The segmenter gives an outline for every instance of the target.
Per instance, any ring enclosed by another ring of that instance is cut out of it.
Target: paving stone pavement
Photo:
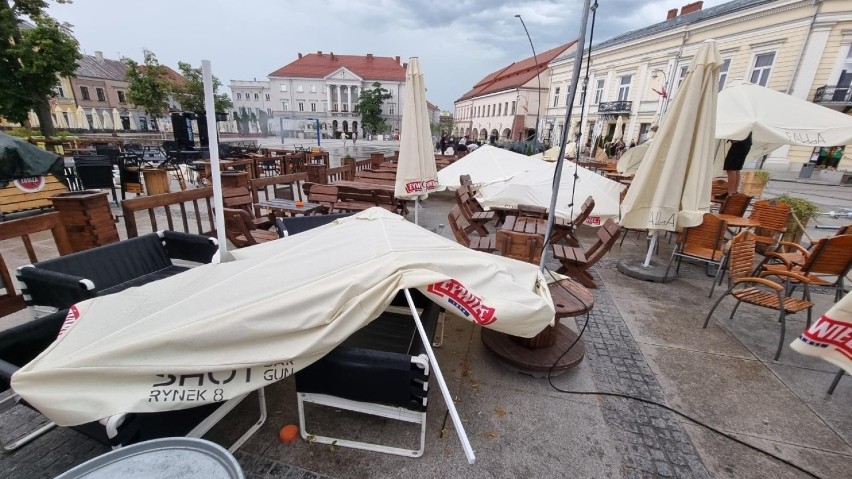
[[[237,450],[234,454],[241,466],[245,475],[246,479],[334,479],[330,476],[320,474],[265,457]]]

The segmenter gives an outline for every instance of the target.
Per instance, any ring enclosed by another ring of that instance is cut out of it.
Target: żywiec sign
[[[32,177],[17,179],[13,181],[14,184],[17,188],[25,193],[35,193],[41,191],[44,187],[46,183],[44,176],[40,176],[36,177]]]

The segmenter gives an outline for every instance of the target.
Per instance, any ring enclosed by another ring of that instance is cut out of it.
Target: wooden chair
[[[620,226],[610,217],[597,231],[598,241],[586,250],[575,247],[568,247],[556,244],[552,246],[553,255],[562,265],[557,272],[571,277],[587,288],[597,288],[594,280],[588,271],[595,264],[610,250],[619,236]]]
[[[473,191],[473,183],[470,175],[468,174],[463,174],[465,175],[460,175],[459,180],[460,178],[460,185],[465,187],[469,189],[469,191]]]
[[[768,200],[762,200],[754,203],[752,211],[749,218],[757,220],[760,224],[755,230],[756,252],[762,255],[769,251],[775,251],[779,244],[781,238],[786,231],[789,218],[791,214],[791,209],[789,205]]]
[[[307,194],[309,202],[319,204],[323,206],[322,213],[334,213],[336,208],[336,204],[338,201],[338,189],[336,186],[332,186],[320,184],[312,184]]]
[[[541,260],[541,256],[544,246],[544,239],[541,235],[517,232],[506,230],[499,230],[496,235],[496,240],[497,250],[502,256],[538,265]]]
[[[787,281],[792,280],[804,281],[805,287],[801,301],[793,298],[787,294],[788,288],[764,277],[753,277],[755,254],[755,238],[752,233],[745,231],[735,236],[732,241],[728,252],[729,276],[729,288],[713,305],[704,321],[703,328],[706,328],[715,310],[724,298],[731,294],[737,301],[729,318],[733,318],[741,302],[779,311],[780,336],[774,360],[777,360],[783,347],[786,326],[785,321],[787,314],[793,314],[807,309],[807,325],[810,326],[812,309],[814,303],[810,301],[810,293],[806,278],[802,275],[788,271],[765,273],[761,276],[774,275]]]
[[[666,270],[665,276],[667,276],[673,261],[677,256],[677,264],[676,271],[678,273],[682,258],[688,258],[706,263],[708,276],[711,275],[709,268],[712,263],[721,269],[724,256],[723,245],[727,222],[710,213],[706,213],[701,224],[697,226],[685,229],[679,236]]]
[[[489,211],[486,212],[472,196],[465,190],[465,189],[461,188],[455,192],[457,205],[460,209],[466,220],[470,226],[467,232],[474,231],[481,236],[488,236],[489,233],[485,226],[489,222],[496,218],[495,212]]]
[[[266,216],[262,216],[254,217],[253,208],[254,199],[248,187],[237,187],[235,188],[224,188],[222,192],[223,196],[223,205],[227,208],[235,208],[242,209],[249,213],[251,220],[255,228],[267,230],[274,226],[274,214],[270,214]]]
[[[249,212],[242,209],[232,208],[223,208],[225,223],[226,237],[233,243],[235,247],[240,248],[278,239],[279,237],[278,232],[258,230],[252,221],[252,216]]]
[[[554,244],[564,241],[571,247],[579,247],[579,242],[574,234],[577,228],[587,220],[594,208],[595,202],[593,196],[588,196],[582,205],[578,214],[573,220],[569,220],[556,217],[554,220],[553,229],[549,243]]]
[[[741,193],[737,193],[724,199],[719,211],[720,214],[726,214],[743,217],[753,197]]]
[[[541,219],[547,219],[548,216],[547,212],[547,208],[533,205],[519,204],[517,206],[518,216],[528,217],[532,218]]]
[[[711,186],[711,200],[712,202],[721,204],[724,200],[724,198],[727,194],[728,188],[728,181],[725,179],[713,179]]]
[[[810,251],[796,244],[783,242],[782,245],[796,246],[805,259],[802,264],[796,264],[785,260],[783,256],[770,252],[765,255],[769,258],[778,260],[781,264],[764,264],[762,268],[763,274],[777,274],[783,272],[794,273],[798,275],[795,279],[794,286],[800,282],[805,285],[830,286],[835,287],[835,301],[839,301],[844,292],[844,278],[848,273],[852,264],[852,235],[839,235],[819,240]]]
[[[495,236],[491,235],[475,237],[469,237],[467,233],[467,222],[458,206],[454,206],[448,215],[448,222],[456,240],[460,244],[474,250],[480,251],[491,252],[496,251],[496,240]]]
[[[804,265],[806,258],[806,256],[810,254],[816,243],[814,243],[805,248],[797,244],[785,242],[779,245],[781,250],[781,248],[791,250],[790,252],[785,252],[775,251],[772,258],[767,258],[767,262],[774,258],[782,263],[787,264]],[[835,236],[852,234],[852,225],[846,225],[839,228],[835,235]],[[802,251],[804,248],[805,252]]]

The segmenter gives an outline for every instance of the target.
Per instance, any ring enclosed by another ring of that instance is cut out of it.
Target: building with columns
[[[253,112],[258,118],[262,110],[269,119],[270,131],[278,134],[283,124],[285,134],[298,134],[311,129],[313,121],[318,119],[324,135],[339,138],[344,132],[348,136],[357,131],[362,137],[365,133],[359,125],[360,115],[356,108],[361,92],[377,83],[390,92],[391,98],[383,103],[383,116],[393,132],[399,132],[405,91],[405,73],[407,65],[400,62],[400,57],[382,57],[369,54],[363,56],[351,55],[341,55],[319,52],[299,55],[296,60],[270,73],[265,81],[250,81],[232,80],[230,86],[235,110],[242,113]]]
[[[736,0],[705,9],[700,1],[669,10],[666,18],[655,24],[600,42],[593,47],[583,117],[580,119],[581,91],[576,95],[571,122],[581,124],[584,135],[598,126],[603,137],[612,135],[618,116],[623,117],[623,137],[628,144],[631,140],[644,141],[654,123],[665,119],[665,108],[676,96],[689,64],[702,42],[710,38],[716,41],[724,62],[720,73],[719,90],[736,81],[748,81],[844,112],[852,111],[852,9],[848,0]],[[574,63],[574,55],[563,55],[552,62],[546,117],[558,133],[562,130],[566,106],[563,92],[567,92]],[[797,170],[819,151],[803,147],[783,147],[770,154],[762,166],[766,169]],[[842,144],[846,152],[839,168],[852,168],[852,149]],[[586,59],[584,55],[580,78],[586,74]]]
[[[458,136],[469,135],[471,139],[486,141],[493,136],[500,140],[519,140],[534,137],[537,129],[537,120],[540,126],[545,114],[544,103],[547,97],[547,87],[551,71],[548,65],[553,59],[572,51],[575,42],[572,41],[509,65],[491,73],[475,84],[472,89],[460,97],[455,103],[453,135]]]

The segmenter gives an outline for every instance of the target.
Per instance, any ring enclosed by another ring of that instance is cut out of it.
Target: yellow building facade
[[[702,42],[709,39],[716,41],[724,62],[719,81],[720,90],[732,82],[749,81],[846,113],[852,110],[851,88],[852,71],[852,4],[849,0],[736,0],[703,10],[701,1],[668,11],[668,18],[659,23],[593,45],[583,116],[580,118],[581,90],[576,95],[571,122],[581,124],[584,133],[597,129],[604,138],[613,132],[618,116],[623,118],[623,137],[626,143],[645,141],[651,128],[656,122],[665,120],[665,107],[676,97],[686,69]],[[567,92],[574,63],[573,55],[565,55],[551,62],[548,109],[545,120],[558,139],[564,127],[565,100],[553,102],[556,90]],[[818,151],[803,147],[783,147],[769,155],[762,166],[771,170],[797,170]],[[846,148],[838,169],[852,169],[852,146]],[[586,75],[586,59],[584,55],[580,81]]]

